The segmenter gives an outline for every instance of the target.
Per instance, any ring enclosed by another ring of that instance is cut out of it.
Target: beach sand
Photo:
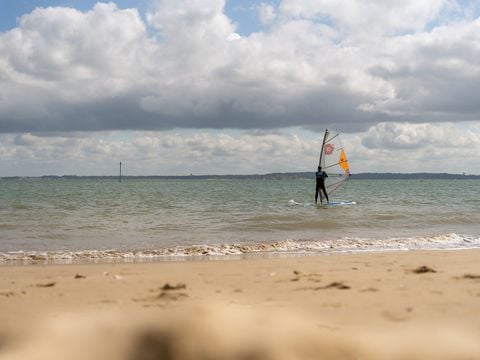
[[[239,260],[63,265],[1,266],[0,274],[0,359],[110,359],[133,360],[165,359],[200,360],[233,359],[238,360],[285,359],[480,359],[480,250],[459,250],[455,251],[414,251],[323,255],[279,258],[256,258]]]

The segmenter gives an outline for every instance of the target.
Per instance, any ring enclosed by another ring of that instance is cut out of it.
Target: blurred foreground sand
[[[108,359],[131,360],[168,359],[201,360],[232,359],[239,360],[286,359],[480,359],[480,250],[463,250],[459,251],[429,251],[326,255],[320,256],[202,262],[198,261],[128,264],[5,266],[0,269],[0,359]]]

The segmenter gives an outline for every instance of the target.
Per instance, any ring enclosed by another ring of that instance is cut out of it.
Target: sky
[[[105,2],[70,0],[0,0],[0,176],[83,175],[109,175],[117,173],[120,160],[124,175],[252,174],[315,170],[325,128],[340,131],[352,172],[438,172],[480,174],[480,1],[430,0],[277,0],[273,1],[235,0],[120,0]]]

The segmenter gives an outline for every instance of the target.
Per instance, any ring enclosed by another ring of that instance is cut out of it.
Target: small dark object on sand
[[[77,279],[81,279],[86,278],[86,276],[81,274],[76,274],[74,278]]]
[[[51,287],[55,286],[56,282],[49,282],[51,283],[36,284],[36,287],[43,287],[41,288]]]
[[[346,285],[341,282],[333,282],[323,287],[320,288],[322,289],[335,288],[343,290],[350,289],[350,286]]]
[[[179,283],[176,285],[171,285],[168,283],[167,283],[160,289],[165,291],[174,290],[186,289],[186,284],[180,283]]]
[[[424,265],[425,266],[421,266],[416,269],[415,268],[412,272],[416,274],[431,273],[436,273],[436,270],[433,269],[429,267]]]
[[[480,280],[480,275],[468,274],[466,274],[462,277],[466,279]]]

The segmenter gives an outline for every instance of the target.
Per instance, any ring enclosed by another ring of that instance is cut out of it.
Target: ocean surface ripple
[[[120,183],[107,179],[16,179],[0,181],[0,265],[15,261],[26,262],[138,261],[157,259],[265,255],[323,253],[343,251],[373,251],[478,247],[480,243],[480,180],[357,180],[353,178],[346,186],[331,196],[334,201],[355,201],[355,205],[326,206],[313,204],[314,180],[302,179],[268,180],[242,179],[187,180],[133,179]]]

